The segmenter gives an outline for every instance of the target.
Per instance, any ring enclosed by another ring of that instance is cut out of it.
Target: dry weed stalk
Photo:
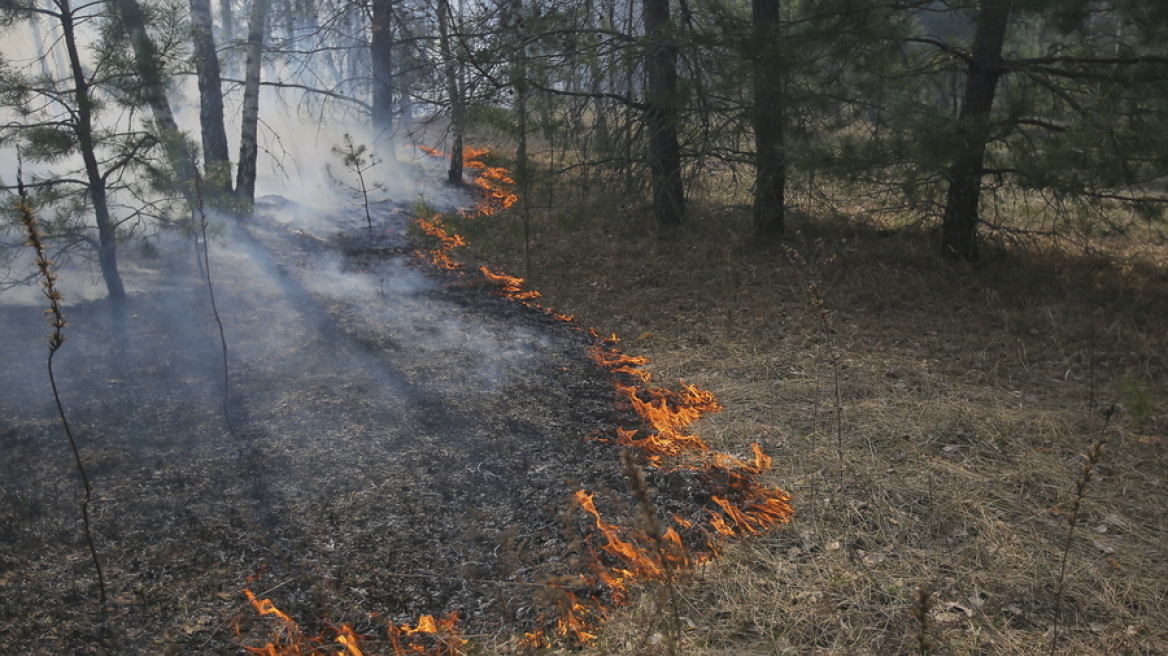
[[[834,331],[831,315],[817,285],[813,282],[807,286],[807,292],[819,318],[827,347],[833,376],[834,424],[838,457],[842,472],[843,460],[843,406],[840,379],[840,365],[838,352],[833,337]]]
[[[1054,622],[1050,653],[1053,656],[1056,652],[1061,630],[1061,608],[1065,590],[1065,583],[1070,550],[1081,509],[1096,468],[1102,457],[1104,447],[1108,440],[1106,432],[1111,420],[1117,409],[1117,405],[1113,404],[1102,412],[1104,423],[1097,438],[1092,444],[1085,456],[1086,460],[1077,479],[1070,510],[1067,516],[1067,530],[1061,550],[1061,560],[1055,593]]]
[[[833,336],[835,332],[831,313],[817,283],[813,280],[809,281],[806,273],[809,269],[807,262],[799,252],[787,246],[786,253],[802,282],[821,329],[832,373],[834,428],[840,474],[843,475],[844,456],[843,441],[843,407],[839,353]]]
[[[932,651],[934,644],[930,634],[933,624],[930,612],[932,604],[932,591],[930,586],[926,584],[918,588],[912,610],[912,614],[917,624],[917,630],[915,637],[918,653],[922,656],[928,656]]]
[[[663,574],[664,590],[668,599],[664,605],[658,599],[658,609],[667,620],[666,643],[666,653],[670,656],[677,656],[681,634],[680,606],[676,586],[678,563],[688,563],[687,554],[677,552],[678,547],[665,540],[666,531],[656,517],[656,508],[651,498],[650,489],[632,451],[628,449],[622,449],[621,454],[624,475],[627,479],[631,494],[636,501],[641,512],[645,531],[652,542]]]
[[[60,304],[63,296],[56,286],[57,276],[52,267],[52,261],[47,257],[45,245],[33,211],[29,204],[23,182],[18,175],[19,198],[16,209],[27,234],[28,244],[36,253],[35,264],[40,273],[44,295],[48,299],[50,307],[46,312],[49,323],[53,330],[49,337],[49,350],[47,360],[47,368],[52,391],[62,426],[70,444],[84,489],[82,504],[82,516],[86,541],[97,574],[100,602],[104,605],[106,598],[106,588],[103,573],[94,542],[89,513],[92,494],[92,487],[62,403],[54,373],[54,356],[65,340],[63,329],[67,323]]]
[[[225,335],[224,325],[218,310],[209,259],[209,250],[207,232],[208,225],[202,187],[202,177],[196,164],[192,162],[194,190],[194,210],[198,223],[201,236],[201,248],[197,256],[204,274],[208,290],[212,313],[217,325],[221,344],[224,382],[222,404],[224,421],[229,431],[231,427],[229,409],[229,386],[228,347]]]

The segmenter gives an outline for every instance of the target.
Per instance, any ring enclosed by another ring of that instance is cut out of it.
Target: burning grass
[[[751,453],[752,442],[776,460],[759,481],[783,480],[799,510],[788,529],[724,546],[720,557],[697,567],[690,583],[680,586],[684,654],[805,654],[910,653],[926,643],[933,653],[1048,654],[1055,624],[1056,589],[1069,513],[1085,453],[1102,428],[1098,411],[1116,400],[1121,407],[1070,545],[1058,654],[1168,653],[1166,469],[1168,465],[1168,281],[1165,248],[1145,243],[1129,254],[1121,242],[1085,255],[1054,247],[1028,252],[992,250],[977,268],[940,262],[931,233],[859,222],[795,218],[787,244],[802,256],[801,269],[778,248],[751,243],[749,217],[732,210],[711,210],[674,234],[656,234],[649,216],[615,209],[592,195],[571,198],[571,209],[537,215],[532,234],[532,275],[545,303],[600,329],[626,336],[640,357],[611,353],[610,366],[636,377],[651,369],[656,379],[685,378],[701,389],[715,390],[723,409],[694,423],[702,443],[656,454],[661,462],[710,448],[723,453]],[[665,653],[667,614],[652,585],[607,620],[591,653]],[[465,221],[468,257],[493,268],[514,269],[523,264],[506,216],[491,225]],[[827,328],[807,292],[813,281],[832,317]],[[625,401],[668,410],[671,402],[637,393]],[[617,437],[632,446],[655,436],[641,431]],[[921,589],[929,589],[925,623],[918,619]]]
[[[590,329],[596,342],[590,351],[597,364],[619,378],[614,384],[618,399],[641,419],[641,427],[617,427],[614,438],[597,438],[637,452],[655,469],[695,471],[708,493],[709,506],[700,523],[675,516],[674,521],[689,534],[704,534],[696,561],[676,529],[625,530],[602,519],[591,493],[580,489],[575,496],[581,508],[591,515],[604,542],[594,551],[589,584],[606,587],[608,599],[619,605],[627,602],[630,584],[637,581],[672,580],[671,572],[687,572],[707,555],[717,553],[724,538],[760,534],[788,522],[792,513],[787,493],[761,483],[759,479],[773,464],[757,442],[750,445],[753,457],[750,463],[711,450],[700,437],[689,432],[689,427],[707,414],[722,410],[712,392],[682,382],[679,392],[652,385],[652,374],[643,368],[649,360],[622,353],[616,334],[606,339]],[[575,593],[567,592],[560,596],[554,634],[585,644],[593,640],[592,623],[607,615],[607,607],[595,598],[584,603]],[[466,158],[476,183],[488,197],[471,216],[480,220],[510,208],[516,199],[498,185],[514,181],[475,160],[488,151],[470,149]],[[415,218],[420,230],[434,240],[432,248],[418,253],[443,270],[468,272],[453,259],[453,250],[467,245],[465,238],[445,228],[439,215]],[[523,289],[523,279],[498,273],[483,265],[477,271],[504,296],[534,308],[540,293]],[[522,644],[530,648],[550,645],[546,632],[528,632]],[[545,309],[549,314],[569,323],[574,318]],[[658,526],[649,511],[651,526]],[[648,500],[648,493],[642,489],[641,497]],[[656,550],[645,547],[650,541]]]

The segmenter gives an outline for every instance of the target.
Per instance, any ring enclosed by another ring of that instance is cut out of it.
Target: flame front
[[[388,637],[395,654],[405,654],[412,653],[430,656],[460,656],[465,653],[466,642],[457,628],[459,613],[456,610],[443,619],[437,619],[430,615],[421,616],[415,626],[411,627],[408,623],[400,625],[390,624],[387,630]]]
[[[704,523],[674,515],[673,522],[690,536],[705,534],[709,554],[717,553],[721,540],[760,533],[789,521],[792,514],[789,496],[782,490],[764,485],[758,479],[771,468],[772,460],[757,443],[751,444],[752,457],[745,460],[712,451],[703,439],[688,429],[703,416],[723,409],[712,392],[682,382],[678,391],[655,386],[647,369],[648,359],[623,353],[616,335],[604,339],[592,330],[596,343],[590,354],[595,362],[618,379],[613,383],[619,400],[627,405],[644,425],[618,428],[611,440],[640,454],[649,465],[662,469],[697,471],[711,492]],[[575,493],[575,501],[590,515],[604,543],[594,550],[590,585],[604,585],[615,604],[627,601],[629,583],[635,580],[665,580],[696,565],[704,556],[691,556],[676,529],[655,530],[656,539],[643,531],[624,529],[605,521],[595,507],[594,495],[582,490]],[[553,587],[557,590],[556,604],[559,610],[553,633],[585,644],[596,638],[590,630],[608,613],[596,598],[582,600],[572,591]],[[505,169],[488,167],[480,160],[488,151],[468,148],[464,152],[466,168],[473,172],[474,182],[487,195],[468,216],[482,217],[513,206],[517,197],[507,189],[515,183]],[[467,243],[460,235],[447,232],[437,217],[417,219],[420,229],[438,240],[439,248],[428,257],[443,268],[465,270],[450,257],[451,250]],[[573,319],[534,304],[539,292],[522,290],[523,280],[483,267],[478,272],[503,295],[569,322]],[[549,647],[548,633],[542,630],[526,634],[521,644],[530,647]],[[389,635],[397,651],[400,637],[411,634],[405,625]],[[422,148],[431,155],[442,156],[437,150]],[[413,631],[420,631],[425,617]]]
[[[243,590],[252,607],[262,616],[272,616],[279,620],[280,626],[272,633],[277,636],[262,647],[243,647],[246,651],[257,656],[307,656],[311,654],[343,654],[349,656],[374,656],[363,651],[360,645],[362,638],[349,624],[334,629],[335,636],[332,642],[340,647],[340,652],[323,636],[308,637],[304,635],[297,622],[281,610],[269,599],[259,599],[249,590]],[[407,654],[416,654],[424,656],[463,656],[467,642],[457,629],[459,613],[453,612],[442,620],[429,615],[421,616],[414,628],[408,624],[396,625],[391,622],[386,630],[394,655]]]

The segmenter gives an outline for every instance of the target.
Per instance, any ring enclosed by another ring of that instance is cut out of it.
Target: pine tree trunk
[[[231,195],[231,164],[225,122],[220,66],[212,28],[212,18],[210,0],[189,0],[194,44],[195,61],[200,100],[200,118],[206,186],[213,195]],[[225,27],[225,32],[229,35],[230,31]],[[223,5],[231,4],[225,1]]]
[[[393,36],[393,0],[372,0],[372,29],[370,46],[372,81],[372,109],[371,122],[374,133],[374,143],[382,152],[383,159],[395,159],[393,133],[393,107],[395,95],[394,63],[393,59],[395,44]]]
[[[1011,8],[1011,0],[982,0],[968,69],[963,101],[957,124],[960,142],[949,172],[949,186],[942,228],[942,252],[944,256],[975,261],[979,256],[977,228],[979,219],[978,210],[986,147],[991,131],[990,119],[997,82],[1001,74],[1002,49]]]
[[[92,117],[93,105],[76,42],[75,25],[69,0],[54,0],[59,12],[58,16],[61,26],[74,84],[74,97],[76,101],[76,135],[85,168],[90,198],[93,206],[98,233],[98,256],[100,269],[110,298],[120,299],[126,296],[117,263],[117,251],[116,228],[109,211],[105,180],[100,171],[93,138]]]
[[[524,277],[530,280],[532,276],[531,252],[530,171],[528,153],[528,69],[525,22],[523,4],[522,0],[512,0],[511,6],[512,16],[515,22],[513,35],[518,46],[514,61],[513,86],[515,93],[517,119],[516,181],[523,224],[523,235]]]
[[[676,69],[676,49],[665,34],[670,22],[669,0],[644,0],[644,24],[649,46],[647,63],[646,124],[649,133],[648,158],[653,190],[653,207],[659,226],[674,227],[683,223],[685,212],[685,199],[681,168],[681,156],[678,135],[678,83]]]
[[[266,17],[267,0],[252,0],[249,23],[242,118],[240,150],[236,184],[236,196],[245,203],[249,211],[254,203],[258,153],[258,123],[261,68]]]
[[[454,57],[450,41],[450,30],[453,25],[453,19],[448,0],[437,0],[439,35],[439,44],[448,96],[451,104],[451,127],[452,143],[448,176],[448,182],[453,185],[461,185],[463,181],[463,142],[465,125],[464,103],[458,78],[457,62]]]
[[[781,0],[752,0],[755,56],[753,76],[754,110],[752,115],[756,150],[756,178],[753,209],[756,232],[765,236],[780,235],[784,230],[784,216],[786,168],[784,135],[783,80],[778,51],[778,31]]]
[[[135,67],[141,82],[145,98],[150,108],[171,167],[183,194],[189,197],[194,189],[194,162],[184,137],[179,131],[168,97],[156,48],[146,30],[144,14],[138,0],[111,0],[110,5],[114,17],[119,20],[129,36],[135,59]]]

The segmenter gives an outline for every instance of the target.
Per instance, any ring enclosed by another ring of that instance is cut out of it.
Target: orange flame
[[[681,382],[679,391],[653,386],[651,373],[644,369],[650,360],[621,352],[617,336],[604,338],[592,329],[588,332],[598,341],[589,354],[598,365],[619,377],[614,384],[618,397],[642,420],[644,427],[616,429],[614,442],[639,452],[651,466],[697,470],[710,486],[712,507],[705,508],[713,538],[706,541],[711,554],[717,552],[720,539],[756,534],[787,522],[792,514],[787,493],[763,484],[757,479],[772,467],[772,460],[757,443],[751,445],[752,458],[745,460],[712,451],[702,438],[688,430],[699,418],[722,409],[712,392]],[[605,543],[598,550],[615,565],[603,565],[601,553],[594,553],[591,584],[604,585],[615,603],[627,602],[628,584],[634,580],[662,580],[672,571],[688,569],[707,556],[690,557],[678,533],[671,527],[655,541],[643,531],[624,530],[603,520],[590,493],[577,491],[576,502],[591,515]],[[478,217],[512,206],[516,197],[503,187],[514,183],[505,169],[487,167],[480,159],[487,150],[467,148],[464,153],[466,167],[474,172],[476,185],[488,192],[488,198],[475,209]],[[595,599],[583,604],[572,591],[562,590],[554,633],[586,643],[596,638],[588,629],[603,618],[606,611]],[[448,256],[451,250],[466,243],[462,236],[448,234],[437,218],[419,224],[423,231],[439,239],[439,250],[430,258],[445,268],[461,268]],[[497,286],[501,294],[533,307],[539,292],[522,290],[523,280],[483,267],[479,269],[484,278]],[[529,647],[550,647],[546,630],[525,633],[522,644]],[[687,532],[702,530],[691,521],[674,515],[674,522]],[[555,317],[571,322],[574,318],[544,309]],[[430,154],[441,155],[440,151],[422,148]],[[391,638],[397,650],[397,640],[391,628]]]
[[[397,625],[390,623],[387,630],[394,654],[419,654],[425,656],[460,656],[465,653],[466,641],[457,629],[458,613],[454,611],[444,619],[436,619],[428,614],[420,617],[415,628],[407,624]],[[262,647],[243,647],[246,651],[257,656],[304,656],[321,653],[327,641],[323,636],[311,637],[304,636],[299,626],[293,619],[283,612],[269,599],[259,599],[249,590],[243,590],[244,594],[260,616],[272,616],[280,621],[279,636]],[[349,625],[343,625],[338,629],[334,629],[336,635],[334,641],[343,648],[342,654],[349,656],[367,656],[360,646],[361,638]]]
[[[667,579],[669,570],[681,571],[689,568],[691,564],[681,538],[674,529],[670,528],[655,542],[643,531],[623,531],[618,527],[603,520],[594,503],[594,495],[582,490],[575,493],[575,499],[585,511],[592,515],[596,526],[607,542],[600,549],[614,557],[620,565],[612,567],[596,565],[595,574],[609,589],[615,602],[622,603],[627,599],[627,581],[635,579],[662,580]],[[623,532],[628,539],[621,536]]]
[[[618,394],[644,422],[649,429],[617,428],[614,442],[636,450],[653,466],[663,467],[667,458],[677,467],[699,471],[710,482],[726,490],[724,494],[710,497],[718,509],[708,508],[709,524],[716,534],[725,537],[758,533],[788,521],[792,513],[787,493],[758,483],[758,477],[771,468],[772,460],[757,443],[751,444],[752,458],[747,462],[726,454],[713,453],[700,437],[688,432],[688,427],[705,415],[723,409],[712,393],[682,382],[680,392],[653,386],[651,374],[640,368],[649,363],[646,358],[626,355],[617,348],[619,341],[615,336],[603,339],[593,331],[599,342],[591,351],[594,361],[611,372],[626,377],[628,381],[614,383]]]
[[[460,266],[450,257],[453,249],[467,245],[466,240],[460,234],[448,232],[443,224],[439,214],[429,218],[419,217],[415,219],[415,223],[423,233],[438,240],[438,244],[435,249],[423,251],[417,251],[418,255],[431,261],[434,265],[447,270],[456,270]]]
[[[480,189],[487,196],[475,205],[473,216],[488,216],[511,207],[518,202],[518,196],[510,189],[516,182],[505,167],[488,167],[481,159],[490,154],[489,149],[465,146],[462,155],[464,168],[472,172],[471,184]],[[419,149],[428,155],[441,158],[446,157],[446,153],[436,148],[419,145]]]
[[[387,634],[395,654],[415,653],[430,656],[456,656],[464,653],[467,642],[461,635],[457,628],[459,613],[456,610],[443,619],[437,619],[430,615],[422,615],[415,626],[411,627],[408,623],[400,625],[390,624],[387,629]]]
[[[509,276],[505,274],[495,272],[485,266],[481,266],[480,270],[486,279],[498,285],[502,294],[520,301],[532,300],[541,296],[538,291],[530,290],[526,291],[522,290],[523,279],[518,277]]]
[[[365,656],[358,646],[358,637],[348,625],[344,625],[341,629],[335,641],[345,647],[346,652],[351,656]]]

